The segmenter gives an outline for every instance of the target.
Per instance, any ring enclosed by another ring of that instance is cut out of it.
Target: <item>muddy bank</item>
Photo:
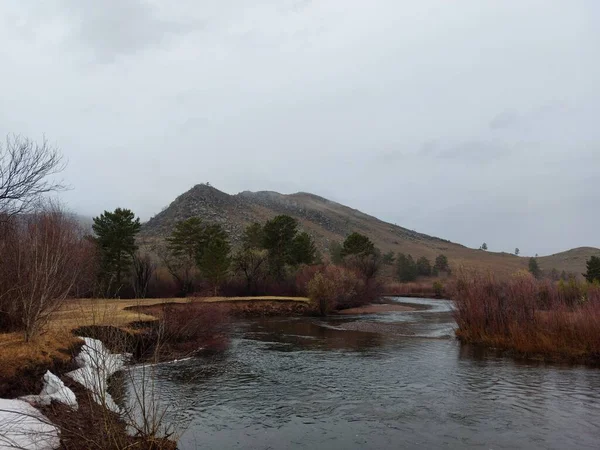
[[[218,305],[226,309],[228,316],[235,317],[248,318],[278,316],[282,317],[304,315],[311,315],[315,313],[315,309],[313,305],[308,302],[281,300],[237,300],[233,301],[223,301],[216,303],[208,303],[198,302],[159,304],[147,306],[133,306],[126,309],[134,310],[158,317],[160,317],[166,307],[185,311],[191,307],[200,309]]]

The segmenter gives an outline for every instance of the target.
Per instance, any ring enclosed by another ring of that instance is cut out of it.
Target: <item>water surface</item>
[[[438,449],[598,449],[600,444],[600,370],[578,367],[524,363],[475,351],[461,346],[452,338],[454,325],[450,303],[436,300],[396,299],[430,308],[426,310],[329,319],[303,318],[249,320],[235,323],[233,344],[226,354],[216,359],[196,359],[158,366],[157,374],[162,398],[169,401],[184,432],[180,442],[180,449]]]

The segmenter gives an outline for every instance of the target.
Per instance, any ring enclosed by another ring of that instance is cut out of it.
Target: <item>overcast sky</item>
[[[205,181],[231,194],[244,190],[305,191],[320,194],[396,224],[474,247],[486,241],[491,251],[512,251],[518,246],[524,254],[547,254],[578,246],[600,246],[600,1],[510,0],[446,0],[215,0],[211,1],[77,0],[8,0],[0,2],[0,134],[19,133],[39,140],[44,134],[70,161],[63,177],[73,188],[62,196],[72,209],[88,216],[123,205],[147,219],[192,186]]]

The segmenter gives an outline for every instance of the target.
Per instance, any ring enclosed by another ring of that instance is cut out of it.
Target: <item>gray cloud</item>
[[[598,48],[597,1],[579,0],[565,3],[530,0],[523,2],[472,2],[373,0],[366,9],[358,0],[303,1],[293,0],[224,0],[217,2],[146,0],[99,1],[51,0],[47,2],[3,2],[0,6],[0,46],[4,67],[0,97],[0,136],[12,131],[38,139],[44,134],[61,148],[70,161],[65,180],[75,188],[62,197],[75,211],[90,215],[118,206],[132,207],[145,220],[197,182],[208,182],[230,193],[246,190],[308,191],[321,194],[403,226],[476,247],[486,240],[492,250],[512,251],[517,246],[526,254],[549,253],[580,245],[600,246],[594,226],[600,221],[595,190],[600,154],[600,101]]]
[[[144,0],[104,0],[100,2],[93,0],[63,0],[66,12],[73,28],[73,38],[91,50],[99,63],[113,62],[117,56],[133,54],[142,50],[164,46],[168,40],[177,35],[184,34],[200,26],[199,23],[180,21],[162,18],[154,5]]]

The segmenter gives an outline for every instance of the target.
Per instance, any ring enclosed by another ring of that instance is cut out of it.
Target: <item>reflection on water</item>
[[[432,300],[401,299],[435,307],[427,311],[405,312],[325,320],[306,318],[256,320],[239,322],[231,349],[223,357],[208,360],[196,359],[160,366],[157,374],[163,398],[174,405],[178,412],[173,419],[186,426],[179,448],[238,449],[350,449],[443,448],[542,449],[597,448],[600,437],[600,370],[524,363],[492,355],[478,354],[449,338],[454,325],[449,304]],[[344,325],[360,322],[383,325],[376,332],[345,330]]]

